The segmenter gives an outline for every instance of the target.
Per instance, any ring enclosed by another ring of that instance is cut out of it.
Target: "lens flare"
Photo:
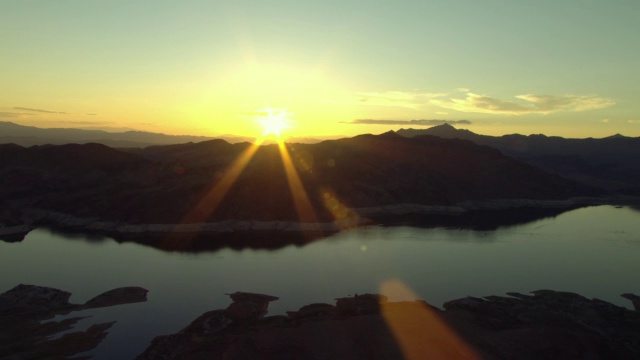
[[[256,122],[262,126],[263,130],[263,136],[273,135],[278,138],[280,138],[283,131],[289,128],[291,120],[288,119],[288,112],[284,109],[265,108],[259,111],[262,115],[256,118]]]

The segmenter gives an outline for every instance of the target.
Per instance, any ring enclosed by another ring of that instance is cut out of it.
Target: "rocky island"
[[[91,350],[95,347],[106,337],[113,322],[94,324],[84,331],[71,331],[77,322],[84,317],[72,317],[61,320],[53,319],[58,315],[66,315],[76,311],[146,301],[147,290],[139,287],[124,287],[105,292],[89,300],[83,304],[69,304],[71,293],[53,288],[22,284],[0,295],[0,359],[62,359],[73,358],[77,360],[91,358],[87,356],[79,357],[73,357],[74,355]]]
[[[640,316],[637,296],[630,294],[623,295],[635,301],[635,311],[613,305],[597,299],[589,299],[573,293],[539,290],[530,295],[511,293],[506,296],[471,297],[445,302],[443,311],[422,301],[389,302],[385,295],[366,294],[336,299],[336,304],[311,304],[281,316],[265,316],[268,304],[278,298],[258,294],[238,293],[230,294],[232,302],[228,308],[205,313],[177,334],[157,337],[138,360],[164,359],[446,359],[637,359],[640,355]]]
[[[230,293],[231,303],[227,308],[205,312],[177,334],[157,336],[137,360],[164,359],[426,359],[637,359],[640,355],[640,339],[637,332],[640,327],[640,297],[633,294],[622,294],[633,303],[635,311],[596,299],[589,299],[577,294],[540,289],[531,294],[510,293],[506,296],[469,297],[446,302],[441,310],[423,301],[389,301],[387,296],[378,294],[362,294],[336,299],[335,304],[318,303],[306,305],[285,315],[268,315],[268,303],[279,300],[274,296],[242,292]],[[70,293],[55,289],[29,285],[20,285],[0,295],[0,359],[70,358],[89,359],[91,355],[75,356],[94,348],[104,339],[113,323],[94,324],[85,331],[68,332],[80,318],[53,321],[53,316],[83,309],[146,301],[147,290],[135,287],[115,289],[98,296],[82,305],[68,304]]]

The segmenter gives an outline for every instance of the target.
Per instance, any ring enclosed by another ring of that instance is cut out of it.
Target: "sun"
[[[263,130],[263,136],[273,135],[279,139],[281,136],[282,132],[290,127],[289,122],[291,121],[287,118],[288,112],[283,109],[266,108],[260,111],[262,115],[256,118],[256,122],[262,126]]]

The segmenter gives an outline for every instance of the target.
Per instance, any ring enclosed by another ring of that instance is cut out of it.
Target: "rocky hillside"
[[[227,219],[299,220],[300,204],[314,214],[302,220],[331,221],[353,215],[353,209],[408,203],[412,204],[453,206],[462,202],[507,199],[559,200],[579,196],[597,196],[598,190],[542,171],[505,155],[492,148],[461,140],[447,140],[432,136],[406,138],[393,133],[380,135],[366,135],[314,144],[290,144],[286,147],[295,171],[286,171],[278,145],[265,145],[256,149],[249,143],[230,144],[221,140],[176,145],[148,147],[134,152],[125,152],[97,144],[23,147],[12,145],[0,145],[0,198],[4,199],[4,210],[32,208],[48,209],[78,216],[128,223],[180,223],[215,221]],[[237,165],[248,151],[253,154],[242,170]],[[302,185],[294,197],[289,181]]]
[[[640,355],[640,342],[637,335],[637,328],[640,323],[640,313],[620,307],[595,299],[588,299],[578,294],[539,289],[531,295],[510,292],[508,296],[469,297],[445,302],[443,311],[422,301],[390,302],[385,295],[365,294],[336,299],[336,304],[317,303],[304,306],[297,311],[288,311],[286,315],[266,316],[269,302],[279,300],[273,296],[238,292],[230,294],[232,302],[227,309],[212,310],[200,316],[178,333],[156,337],[137,360],[168,359],[202,359],[204,353],[208,359],[304,359],[311,358],[334,359],[453,359],[459,360],[494,359],[637,359]],[[622,295],[637,303],[639,297],[633,294]]]
[[[590,138],[582,139],[572,139],[539,134],[526,136],[518,134],[511,134],[498,137],[477,134],[465,129],[457,129],[450,125],[445,124],[422,130],[412,129],[401,129],[396,133],[402,136],[409,137],[425,135],[431,135],[446,139],[461,139],[471,141],[477,144],[489,146],[499,150],[505,154],[516,158],[544,170],[581,182],[604,188],[611,192],[629,195],[640,195],[640,146],[640,138],[627,137],[619,134],[601,139]]]

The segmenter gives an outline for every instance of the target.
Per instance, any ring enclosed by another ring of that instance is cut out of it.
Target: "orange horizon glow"
[[[304,2],[288,0],[277,4],[258,2],[254,4],[194,1],[142,3],[130,2],[116,6],[104,1],[98,12],[94,5],[35,0],[0,2],[0,16],[6,36],[0,38],[3,51],[0,94],[0,120],[47,128],[99,128],[126,129],[178,135],[215,136],[224,135],[253,136],[264,131],[282,134],[282,129],[259,129],[249,111],[266,106],[288,109],[296,114],[296,128],[286,129],[289,137],[324,137],[382,133],[427,120],[471,121],[473,132],[490,135],[518,133],[570,137],[640,136],[640,103],[635,98],[640,88],[637,47],[629,46],[637,29],[634,5],[600,1],[578,9],[570,2],[539,2],[534,7],[518,4],[492,11],[478,1],[448,2],[435,12],[424,1],[410,0],[400,6],[387,2],[374,2],[364,12],[356,2]],[[455,31],[439,32],[433,29],[446,28],[452,23],[459,24]],[[388,121],[383,126],[356,122],[366,120]],[[541,51],[522,51],[533,43]],[[506,16],[517,22],[500,21]],[[602,61],[604,55],[616,61]]]

